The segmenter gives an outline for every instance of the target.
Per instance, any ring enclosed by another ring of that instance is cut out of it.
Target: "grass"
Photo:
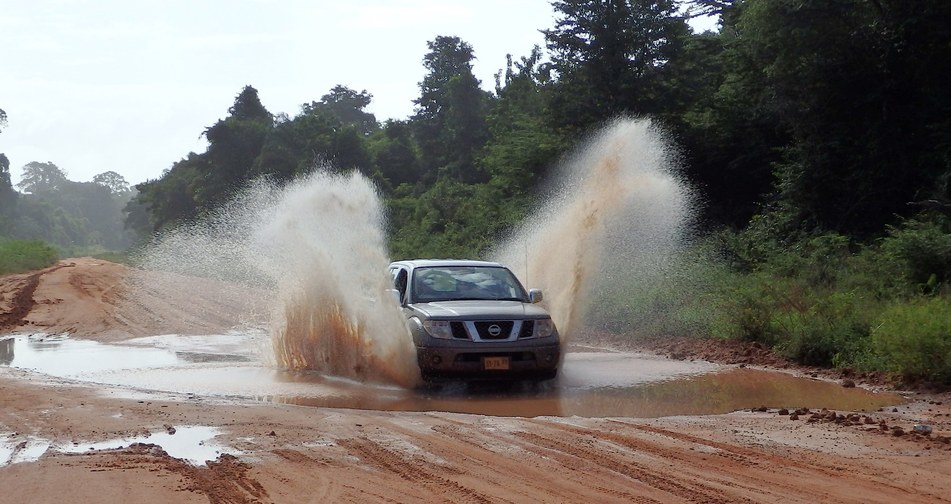
[[[45,268],[55,263],[59,258],[56,249],[44,242],[35,240],[13,240],[0,238],[0,275],[4,275],[23,272]]]

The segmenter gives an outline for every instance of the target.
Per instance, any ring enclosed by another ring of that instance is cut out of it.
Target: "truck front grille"
[[[477,321],[474,324],[480,338],[484,340],[503,340],[508,339],[511,335],[514,322],[512,321]]]

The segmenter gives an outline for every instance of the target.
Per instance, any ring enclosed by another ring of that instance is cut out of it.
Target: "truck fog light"
[[[431,359],[432,364],[437,365],[441,364],[442,360],[441,356],[437,355],[433,355]]]
[[[545,357],[545,362],[548,363],[552,363],[554,360],[554,355],[552,354],[547,354]]]

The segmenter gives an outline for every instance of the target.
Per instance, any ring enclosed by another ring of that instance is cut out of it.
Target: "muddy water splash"
[[[529,287],[539,287],[545,292],[546,302],[564,341],[583,329],[591,303],[623,288],[662,274],[665,265],[680,243],[690,219],[690,192],[674,173],[674,156],[663,136],[648,120],[616,120],[589,141],[584,148],[560,167],[550,199],[535,212],[534,216],[501,247],[496,255],[500,261],[511,266]]]
[[[414,349],[403,318],[394,302],[387,296],[388,280],[382,205],[375,188],[361,175],[354,173],[348,176],[317,175],[285,191],[271,218],[257,235],[262,243],[282,242],[279,270],[290,274],[279,275],[278,291],[283,315],[273,327],[274,350],[280,366],[293,370],[317,370],[334,375],[411,385],[419,378]]]
[[[418,380],[414,348],[399,310],[386,295],[388,258],[385,251],[381,200],[372,184],[358,173],[342,176],[319,172],[281,189],[265,183],[257,184],[205,221],[183,227],[166,235],[144,256],[144,286],[164,281],[181,283],[180,290],[188,292],[193,284],[214,280],[216,288],[250,298],[267,299],[262,314],[246,313],[246,319],[233,322],[266,325],[271,335],[271,348],[263,354],[281,369],[313,371],[367,381],[383,381],[409,386]]]

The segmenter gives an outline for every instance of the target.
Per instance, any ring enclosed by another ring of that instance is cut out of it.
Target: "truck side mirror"
[[[542,291],[539,289],[529,289],[529,299],[532,304],[540,303],[544,298]]]

